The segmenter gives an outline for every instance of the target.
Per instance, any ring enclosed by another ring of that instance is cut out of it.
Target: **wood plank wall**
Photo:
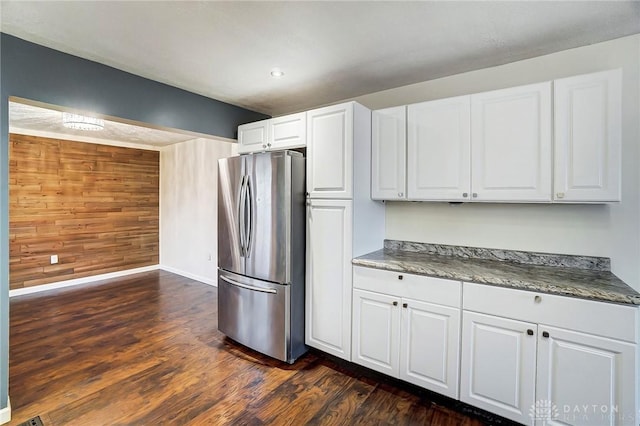
[[[9,169],[10,290],[156,264],[159,260],[159,152],[22,135],[10,134]],[[59,255],[59,264],[50,264],[50,255]]]

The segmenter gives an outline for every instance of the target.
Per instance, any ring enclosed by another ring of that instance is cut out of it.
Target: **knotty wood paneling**
[[[159,152],[153,151],[85,143],[15,134],[10,134],[9,192],[10,288],[14,289],[157,264],[159,259]],[[50,265],[50,255],[59,255],[59,264]]]

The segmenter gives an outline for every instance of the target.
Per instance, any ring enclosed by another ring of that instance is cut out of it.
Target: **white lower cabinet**
[[[460,327],[460,282],[358,267],[354,267],[352,361],[356,363],[453,398],[458,398],[459,345]]]
[[[352,336],[354,352],[353,357],[354,362],[380,372],[397,377],[399,370],[400,331],[400,310],[398,306],[398,297],[354,289],[353,294],[353,329]]]
[[[637,380],[638,370],[637,335],[638,311],[636,307],[473,284],[464,283],[462,352],[460,397],[462,401],[521,423],[535,425],[638,425]]]
[[[464,402],[522,423],[531,423],[529,412],[535,397],[536,349],[535,324],[464,311],[463,316],[463,325],[461,374],[461,392],[460,399]]]
[[[460,327],[460,309],[408,299],[402,299],[402,305],[401,350],[399,378],[406,381],[453,398],[458,398],[459,345]]]
[[[420,386],[523,424],[539,426],[553,425],[638,426],[638,329],[640,314],[637,306],[616,304],[479,284],[463,283],[449,280],[354,266],[353,283],[352,362]]]
[[[634,424],[635,403],[634,399],[637,373],[635,366],[636,345],[615,340],[553,327],[540,325],[539,328],[538,359],[536,381],[536,401],[552,401],[553,417],[545,423],[549,425],[577,424],[598,426],[605,425]]]
[[[351,276],[353,202],[349,200],[307,200],[306,297],[305,344],[346,360],[351,360],[351,301],[352,291]]]

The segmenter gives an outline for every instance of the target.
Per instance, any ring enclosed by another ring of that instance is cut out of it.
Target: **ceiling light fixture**
[[[270,73],[272,77],[277,78],[284,76],[284,72],[279,68],[273,68]]]
[[[62,121],[64,126],[68,128],[79,130],[98,131],[104,129],[104,120],[98,118],[85,116],[73,113],[63,112],[62,115]]]

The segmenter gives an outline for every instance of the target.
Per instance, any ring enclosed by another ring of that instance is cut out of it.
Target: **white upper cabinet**
[[[270,139],[267,146],[271,149],[284,149],[302,147],[306,146],[306,113],[293,114],[272,119],[270,127]]]
[[[555,135],[555,162],[554,201],[565,202],[603,202],[620,201],[621,126],[621,69],[560,79],[554,81]]]
[[[303,112],[247,124],[238,126],[238,154],[303,147],[306,146],[306,113]]]
[[[399,199],[406,199],[406,106],[396,107],[373,111],[372,116],[372,177],[371,198],[388,200]]]
[[[407,108],[408,121],[407,162],[408,199],[412,200],[465,201],[470,199],[470,139],[470,95],[410,105]]]
[[[552,172],[551,163],[551,82],[529,85],[471,95],[472,169],[472,197],[474,201],[497,201],[538,202],[551,201]]]
[[[270,120],[263,120],[238,126],[238,153],[242,154],[262,151],[267,149],[270,127]]]
[[[347,199],[352,198],[353,174],[353,103],[347,103],[318,109],[307,112],[307,136],[308,140],[307,159],[307,191],[311,198]]]

